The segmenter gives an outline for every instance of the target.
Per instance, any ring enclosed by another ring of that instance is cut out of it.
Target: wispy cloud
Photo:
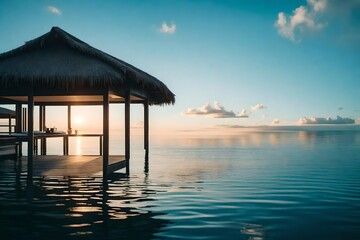
[[[58,15],[62,15],[62,11],[58,8],[53,6],[47,6],[48,11],[49,11],[54,14]]]
[[[273,119],[271,123],[271,125],[276,125],[280,123],[280,120],[278,119]]]
[[[297,42],[301,39],[300,35],[304,32],[309,31],[313,31],[322,29],[326,24],[319,22],[319,17],[323,13],[327,6],[327,0],[307,0],[307,5],[301,6],[295,9],[291,15],[287,15],[283,12],[278,13],[278,17],[275,23],[275,27],[277,28],[279,34],[293,41]]]
[[[264,104],[258,103],[252,106],[251,107],[253,111],[262,110],[260,109],[264,109],[267,107],[263,105]]]
[[[136,122],[130,127],[135,128],[142,128],[140,129],[144,128],[144,122],[143,121],[139,121],[137,122]]]
[[[238,115],[236,116],[245,118],[249,117],[248,112],[247,114],[247,109],[242,109]]]
[[[299,122],[301,124],[354,124],[355,122],[355,120],[350,118],[343,118],[339,116],[338,116],[334,119],[330,117],[325,118],[323,117],[315,117],[307,118],[305,117],[300,119]]]
[[[167,34],[175,34],[176,30],[176,24],[172,22],[169,24],[168,24],[164,21],[162,24],[160,30],[159,28],[160,32]]]
[[[241,129],[241,131],[254,131],[258,132],[261,131],[265,131],[265,132],[269,131],[273,132],[274,130],[279,131],[312,131],[310,132],[319,131],[323,131],[336,130],[345,131],[343,130],[350,131],[359,131],[360,129],[360,124],[335,124],[331,125],[322,124],[318,125],[285,125],[287,126],[279,125],[266,125],[254,126],[232,125],[217,125],[218,128],[233,129]]]
[[[219,102],[215,101],[213,106],[209,105],[211,104],[206,104],[196,109],[197,108],[189,108],[181,114],[184,114],[182,115],[195,116],[206,116],[214,118],[248,118],[247,110],[246,109],[242,109],[238,114],[231,110],[227,110],[222,106],[221,106]]]

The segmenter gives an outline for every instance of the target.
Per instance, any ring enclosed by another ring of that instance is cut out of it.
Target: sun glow
[[[82,125],[84,122],[83,118],[81,116],[78,116],[74,117],[74,123],[77,125]]]

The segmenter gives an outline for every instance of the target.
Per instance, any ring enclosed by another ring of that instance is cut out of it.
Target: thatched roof
[[[125,62],[99,50],[76,38],[58,27],[53,27],[51,31],[33,40],[27,42],[22,46],[5,53],[0,54],[0,88],[14,88],[27,86],[35,88],[50,89],[56,88],[77,89],[85,87],[90,88],[101,88],[108,87],[112,89],[123,89],[128,88],[135,89],[146,92],[149,100],[150,104],[173,104],[175,101],[175,95],[168,89],[166,85],[156,78],[137,68]]]
[[[11,110],[6,108],[0,107],[0,118],[9,118],[9,116],[14,117],[15,117],[16,114],[15,111]]]

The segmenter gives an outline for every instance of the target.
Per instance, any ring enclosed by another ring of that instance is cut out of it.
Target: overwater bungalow
[[[56,159],[65,164],[75,158],[89,158],[87,161],[98,164],[102,159],[102,169],[104,182],[110,172],[126,167],[126,174],[129,175],[130,147],[130,104],[142,104],[144,108],[144,143],[145,155],[148,156],[149,148],[149,105],[175,104],[175,95],[161,81],[145,72],[125,62],[99,50],[94,48],[58,27],[53,27],[51,31],[37,38],[27,42],[23,46],[4,53],[0,54],[0,104],[15,104],[15,133],[10,132],[6,137],[14,137],[20,142],[27,142],[28,146],[26,159],[28,180],[32,182],[34,161],[41,162],[46,162],[49,167]],[[103,110],[103,134],[77,134],[70,132],[45,132],[46,106],[68,106],[68,127],[71,128],[71,107],[76,105],[101,105]],[[125,151],[124,156],[109,156],[109,104],[124,104],[125,129],[124,133],[125,141]],[[80,136],[99,137],[100,141],[100,156],[93,157],[85,156],[68,156],[68,138]],[[63,138],[63,156],[46,156],[46,138],[59,137]],[[34,132],[34,106],[39,107],[39,132]],[[27,105],[27,117],[24,122],[26,112],[22,111],[23,105]],[[39,140],[41,151],[37,152]]]

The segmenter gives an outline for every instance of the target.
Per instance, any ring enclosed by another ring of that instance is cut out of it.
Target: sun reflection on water
[[[76,155],[82,155],[82,149],[81,151],[82,147],[82,138],[80,137],[76,137]]]

